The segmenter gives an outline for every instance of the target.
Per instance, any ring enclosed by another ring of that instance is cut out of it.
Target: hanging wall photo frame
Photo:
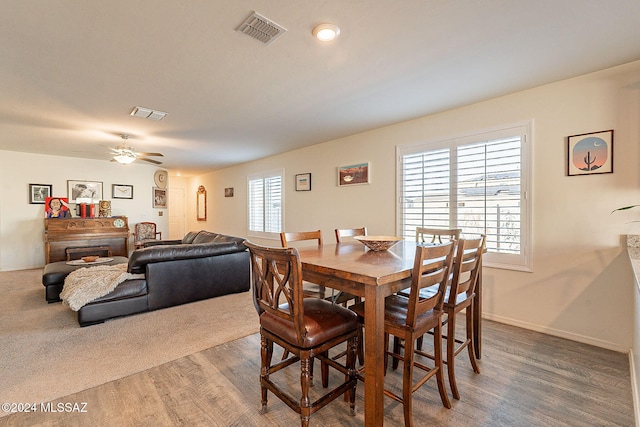
[[[311,191],[311,173],[304,173],[302,174],[296,174],[295,177],[295,190],[298,191]]]
[[[370,166],[369,161],[365,163],[362,163],[338,167],[338,186],[344,187],[353,185],[370,184]]]
[[[167,190],[156,187],[153,187],[153,208],[163,209],[167,208]]]
[[[568,176],[600,174],[609,173],[613,173],[613,130],[604,131],[568,136],[568,159],[567,172]]]

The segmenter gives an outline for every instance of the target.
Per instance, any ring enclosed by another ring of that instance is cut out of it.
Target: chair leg
[[[466,315],[465,313],[466,321],[467,340],[469,344],[467,345],[470,361],[473,369],[475,373],[480,373],[480,371],[475,354],[474,328],[474,320],[472,315],[471,310],[467,310]]]
[[[423,346],[423,344],[424,336],[420,336],[417,340],[417,344],[416,346],[417,350],[421,351]]]
[[[301,373],[300,380],[302,392],[300,403],[300,407],[301,427],[308,427],[311,411],[309,394],[311,383],[310,368],[310,364],[313,360],[309,358],[308,354],[301,354],[301,358],[300,362],[301,368]]]
[[[389,345],[389,341],[390,341],[388,332],[387,334],[386,332],[384,335],[384,374],[386,377],[388,362],[389,351],[388,353]],[[392,361],[394,361],[396,357],[392,357]]]
[[[267,411],[267,396],[268,388],[263,384],[262,378],[268,380],[273,351],[273,343],[265,337],[261,335],[261,371],[260,375],[261,379],[261,406],[260,413],[263,414]]]
[[[323,388],[327,388],[329,384],[329,365],[324,362],[321,362],[321,380]],[[329,352],[327,351],[323,353],[323,355],[328,358],[329,356]],[[312,362],[313,364],[313,358],[312,360],[311,358]]]
[[[413,339],[409,336],[404,339],[405,344],[404,349],[403,385],[403,407],[405,426],[408,427],[413,426],[412,413],[412,404],[413,380],[412,380],[414,360],[414,344]]]
[[[455,355],[456,347],[455,349],[456,323],[456,315],[452,315],[448,317],[447,330],[447,349],[446,353],[447,361],[447,368],[450,387],[454,398],[459,400],[460,396],[455,377]]]
[[[394,336],[393,347],[393,352],[396,354],[400,354],[401,345],[401,341],[399,337]],[[395,370],[398,368],[399,363],[399,359],[393,356],[392,361],[392,369]],[[385,369],[386,369],[386,362],[385,364]],[[386,370],[385,370],[385,374],[386,374]]]
[[[345,393],[345,401],[348,398],[350,405],[350,415],[354,416],[356,415],[355,408],[356,391],[357,381],[357,371],[355,367],[356,359],[358,351],[358,340],[357,336],[351,339],[347,343],[347,356],[346,365],[348,369],[348,373],[345,377],[345,381],[353,380],[353,387]]]
[[[357,355],[360,366],[364,366],[364,348],[363,329],[362,325],[358,328],[357,341]]]
[[[443,405],[444,406],[449,409],[451,408],[451,404],[449,400],[448,395],[446,391],[444,380],[443,370],[442,349],[442,327],[441,323],[437,323],[439,324],[434,328],[434,340],[435,364],[434,369],[437,369],[436,376],[438,387]]]

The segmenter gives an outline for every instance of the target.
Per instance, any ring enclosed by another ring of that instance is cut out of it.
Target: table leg
[[[380,286],[365,286],[365,323],[364,330],[365,354],[365,426],[382,426],[384,419],[384,368],[383,364],[384,358],[384,296]]]

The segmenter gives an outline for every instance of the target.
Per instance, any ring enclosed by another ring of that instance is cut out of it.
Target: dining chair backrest
[[[322,234],[320,229],[315,231],[293,232],[281,232],[280,237],[281,243],[284,248],[288,247],[290,242],[304,241],[309,240],[317,240],[318,246],[322,246]]]
[[[277,248],[260,246],[248,241],[244,241],[250,252],[254,304],[259,314],[269,313],[291,323],[295,329],[298,342],[302,344],[305,333],[303,321],[304,317],[303,291],[302,284],[302,268],[297,248]]]
[[[349,229],[335,229],[336,242],[339,243],[341,242],[343,237],[366,236],[367,234],[367,230],[366,226],[361,228]]]
[[[443,243],[447,241],[455,240],[459,239],[462,230],[458,228],[454,229],[448,229],[425,227],[416,227],[416,241],[422,243]]]
[[[449,275],[453,262],[455,242],[428,246],[417,245],[412,274],[406,322],[407,326],[415,326],[418,317],[432,309],[441,310],[443,306]],[[437,292],[428,295],[424,297],[420,295],[420,290],[429,287],[437,288]]]
[[[445,304],[452,307],[456,305],[457,297],[459,294],[466,293],[468,299],[474,295],[482,263],[481,264],[486,242],[486,236],[482,233],[479,238],[473,239],[462,239],[458,240],[453,270],[453,276],[450,287],[449,296]]]

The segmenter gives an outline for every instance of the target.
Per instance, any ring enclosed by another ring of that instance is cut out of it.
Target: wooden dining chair
[[[334,229],[336,239],[336,243],[340,243],[344,241],[344,238],[358,236],[367,236],[367,230],[366,226],[361,228],[349,229]],[[338,293],[325,298],[336,304],[340,304],[346,306],[348,302],[353,300],[356,304],[357,303],[361,302],[361,298],[359,297],[343,291],[339,291]]]
[[[320,229],[315,231],[291,232],[281,232],[280,235],[281,244],[283,248],[289,247],[291,242],[311,241],[316,240],[319,248],[323,245],[322,233]],[[304,293],[305,297],[309,297],[326,298],[326,290],[325,286],[305,282],[304,287]]]
[[[476,287],[482,263],[482,259],[486,242],[486,236],[482,235],[477,239],[459,239],[453,269],[453,278],[445,298],[444,311],[447,315],[443,324],[447,324],[446,344],[446,360],[449,382],[454,399],[461,399],[455,377],[455,357],[467,347],[471,365],[475,373],[481,373],[475,356],[474,333],[474,318],[471,312],[472,305],[476,303]],[[466,336],[465,340],[456,339],[456,327],[458,314],[465,309]]]
[[[442,404],[447,408],[452,407],[445,388],[443,372],[442,345],[442,323],[444,296],[453,260],[455,242],[450,242],[441,245],[425,246],[417,246],[411,280],[410,294],[408,298],[400,295],[391,295],[385,299],[385,324],[384,328],[385,346],[385,367],[389,355],[395,360],[404,361],[402,396],[384,388],[385,395],[403,403],[405,426],[413,426],[412,411],[412,394],[435,375]],[[415,340],[430,330],[434,331],[434,346],[435,352],[434,365],[430,367],[416,360],[414,346]],[[389,335],[401,338],[405,343],[403,354],[388,350]],[[364,303],[352,305],[351,309],[357,313],[362,325],[365,317]],[[428,287],[435,287],[438,291],[426,298],[420,297],[420,290]],[[425,375],[417,381],[413,380],[414,367],[425,371]]]
[[[317,241],[318,247],[322,247],[323,242],[321,229],[314,231],[290,232],[281,232],[280,235],[281,244],[283,248],[287,248],[291,242]],[[326,299],[326,287],[324,286],[308,282],[303,282],[303,294],[305,298],[315,298]],[[286,359],[289,355],[289,353],[285,347],[283,352],[282,359]],[[313,363],[311,369],[313,374]]]
[[[486,236],[482,234],[476,239],[461,239],[457,241],[457,248],[453,266],[453,275],[445,295],[443,324],[447,329],[443,336],[446,340],[446,361],[449,382],[452,392],[452,396],[456,399],[460,399],[460,396],[455,376],[455,357],[467,348],[471,365],[475,373],[481,373],[475,356],[474,319],[471,311],[472,305],[476,303],[476,296],[475,292],[481,268],[483,255],[485,248]],[[464,340],[456,338],[457,319],[460,312],[466,309],[465,317],[466,337]],[[434,294],[434,288],[426,288],[421,291],[421,297],[427,298]],[[434,360],[434,354],[424,353],[418,345],[417,353]],[[403,346],[400,340],[394,338],[394,352]],[[420,337],[417,342],[421,344],[423,337]],[[398,364],[394,364],[395,369]]]
[[[367,236],[367,230],[366,226],[361,228],[349,229],[335,229],[335,235],[337,243],[341,243],[345,237],[363,236]]]
[[[420,243],[443,243],[448,241],[455,240],[459,239],[462,230],[460,228],[450,229],[439,228],[425,227],[416,227],[416,241]]]
[[[245,245],[249,248],[251,261],[254,304],[260,318],[261,358],[260,383],[261,389],[261,414],[267,411],[267,395],[270,391],[300,415],[302,427],[308,426],[311,415],[339,396],[344,395],[350,404],[351,414],[355,416],[355,403],[357,380],[355,364],[359,323],[356,314],[350,310],[319,298],[303,298],[302,267],[297,249],[264,247],[246,241]],[[323,372],[323,387],[327,388],[324,377],[328,377],[328,370],[331,366],[344,374],[344,381],[312,402],[309,395],[312,376],[310,367],[316,357],[322,362]],[[272,375],[300,361],[301,398],[295,398],[285,389],[272,380]],[[346,365],[327,358],[329,350],[344,343],[348,346]],[[294,355],[272,365],[274,342]]]

